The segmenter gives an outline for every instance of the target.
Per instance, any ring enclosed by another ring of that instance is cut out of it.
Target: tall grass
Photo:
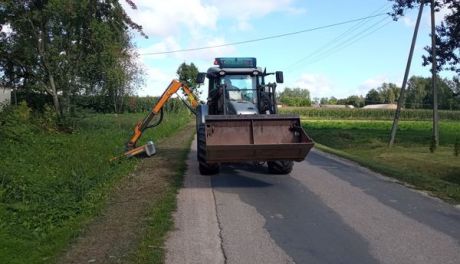
[[[107,191],[117,180],[131,172],[137,163],[137,159],[122,160],[118,162],[108,162],[111,158],[124,152],[124,144],[128,139],[136,121],[143,118],[145,114],[92,114],[76,120],[73,132],[69,134],[44,130],[27,109],[15,109],[1,114],[4,121],[0,123],[0,263],[48,263],[69,240],[78,233],[79,227],[92,215],[99,210],[107,195]],[[166,114],[162,124],[153,130],[146,132],[142,140],[144,142],[148,139],[158,140],[169,136],[189,122],[191,118],[186,109],[176,109]]]

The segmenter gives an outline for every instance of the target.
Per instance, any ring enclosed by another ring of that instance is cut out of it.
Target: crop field
[[[395,112],[395,110],[381,109],[338,109],[297,107],[285,107],[279,109],[279,113],[285,114],[289,113],[299,115],[306,119],[327,120],[347,119],[350,120],[393,120]],[[432,110],[424,109],[402,109],[400,120],[408,120],[419,121],[423,120],[427,121],[432,119]],[[460,121],[460,111],[439,110],[439,115],[441,120],[445,120]]]
[[[14,122],[4,121],[0,130],[4,132],[0,139],[1,146],[0,157],[0,257],[4,263],[46,263],[54,261],[46,259],[50,256],[54,256],[78,234],[79,230],[102,206],[113,183],[132,172],[139,160],[133,159],[110,162],[111,158],[124,152],[124,143],[128,140],[135,122],[145,116],[145,114],[89,114],[85,117],[79,118],[72,133],[66,133],[54,131],[45,131],[39,127],[41,122],[36,121],[24,111],[14,114]],[[158,140],[169,136],[192,120],[186,109],[165,115],[162,125],[145,133],[140,144],[149,139]]]
[[[374,120],[312,120],[302,117],[302,123],[307,132],[322,149],[356,161],[365,166],[413,185],[417,188],[429,191],[447,200],[460,202],[460,156],[453,155],[460,145],[460,121],[440,121],[440,145],[434,153],[430,153],[431,131],[431,121],[401,121],[399,127],[396,139],[395,146],[391,149],[387,147],[392,121]]]

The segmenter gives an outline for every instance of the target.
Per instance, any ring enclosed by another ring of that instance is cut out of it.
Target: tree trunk
[[[49,74],[49,82],[51,93],[53,100],[54,107],[57,115],[60,117],[62,116],[62,111],[60,105],[56,88],[54,78],[55,77],[51,74]]]

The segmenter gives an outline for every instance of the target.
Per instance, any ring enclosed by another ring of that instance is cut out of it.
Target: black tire
[[[268,161],[267,163],[269,172],[273,174],[288,174],[292,171],[293,167],[293,161]]]
[[[204,124],[200,124],[199,126],[198,124],[197,139],[197,157],[199,164],[199,170],[201,175],[208,175],[217,174],[219,171],[219,164],[210,164],[206,162],[206,141],[205,130],[205,126]]]

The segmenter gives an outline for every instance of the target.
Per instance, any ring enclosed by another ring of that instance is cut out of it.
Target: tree
[[[356,107],[363,107],[365,104],[364,98],[362,96],[352,95],[345,99],[345,103],[342,103],[348,105],[352,105]]]
[[[408,84],[408,88],[405,105],[408,108],[416,109],[423,108],[432,108],[433,98],[431,86],[431,78],[427,78],[418,76],[412,76],[409,80]],[[437,78],[436,82],[438,87],[438,101],[440,109],[451,109],[449,110],[459,109],[459,98],[456,97],[458,87],[456,83],[456,77],[452,80]]]
[[[428,92],[431,88],[431,83],[430,78],[419,77],[417,76],[412,76],[409,80],[407,86],[408,87],[407,92],[405,103],[406,107],[409,108],[416,109],[420,108],[424,108],[424,103],[427,96]]]
[[[456,0],[435,0],[436,10],[438,13],[442,7],[451,10],[451,13],[446,15],[445,20],[438,26],[436,26],[436,37],[435,35],[436,43],[437,64],[438,71],[444,69],[454,71],[460,74],[460,36],[459,32],[460,24],[460,1]],[[416,7],[422,0],[390,0],[394,2],[392,15],[395,21],[396,20],[403,16],[406,9],[411,9]],[[431,64],[431,47],[425,47],[425,50],[427,50],[428,54],[423,56],[424,64],[425,66]]]
[[[372,89],[366,94],[365,99],[365,105],[376,104],[382,103],[381,100],[381,98],[379,93],[376,89]]]
[[[324,97],[320,98],[320,104],[323,105],[330,103],[329,102],[329,98],[327,97]]]
[[[187,63],[183,62],[178,68],[176,72],[180,81],[185,83],[191,88],[193,93],[199,98],[202,92],[199,88],[200,85],[196,83],[196,79],[198,75],[199,71],[197,67],[192,63],[191,62],[189,66]]]
[[[400,88],[395,84],[391,83],[383,83],[380,87],[376,88],[379,94],[380,100],[381,103],[392,104],[396,102],[398,100],[400,92]]]
[[[310,93],[308,89],[298,88],[290,88],[286,87],[283,92],[279,93],[278,96],[278,101],[282,103],[283,104],[290,106],[311,106],[311,104]]]
[[[337,98],[333,96],[331,96],[328,101],[328,104],[336,105],[337,103]]]
[[[12,29],[10,34],[0,33],[0,73],[0,84],[16,87],[32,91],[45,92],[52,96],[55,110],[60,117],[63,113],[62,100],[69,103],[72,95],[83,92],[90,94],[98,93],[108,95],[117,98],[122,87],[126,87],[126,83],[138,79],[129,77],[126,70],[128,65],[133,65],[135,57],[131,51],[129,29],[134,29],[143,34],[141,26],[134,23],[127,15],[117,0],[98,1],[94,0],[30,0],[18,1],[9,0],[0,2],[0,23],[2,27],[7,25]],[[134,2],[127,0],[131,7],[135,8]],[[114,106],[117,112],[116,102]]]

